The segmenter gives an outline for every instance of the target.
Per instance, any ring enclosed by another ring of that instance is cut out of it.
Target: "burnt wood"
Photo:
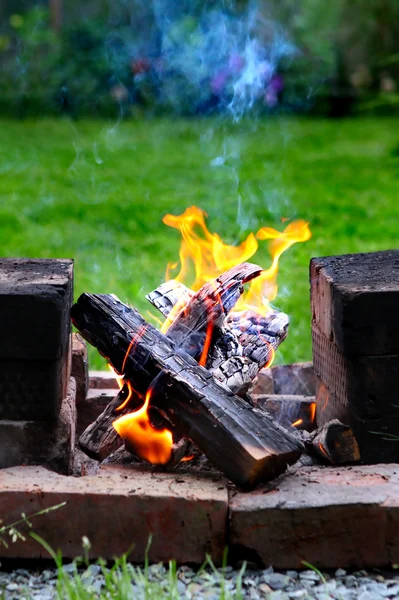
[[[265,481],[274,477],[295,461],[303,450],[302,443],[268,416],[248,405],[245,401],[218,385],[209,372],[197,364],[195,360],[171,340],[145,321],[138,312],[119,301],[115,296],[83,294],[72,308],[72,321],[83,336],[105,356],[120,374],[124,370],[125,380],[129,380],[138,395],[143,397],[149,387],[153,388],[152,401],[181,433],[192,440],[229,479],[242,487],[251,488],[261,481]]]
[[[232,391],[244,397],[257,373],[273,358],[273,353],[286,336],[289,322],[287,315],[281,312],[273,311],[264,316],[249,310],[229,313],[225,322],[226,313],[233,308],[243,290],[242,284],[262,273],[259,266],[244,263],[231,269],[212,282],[208,283],[195,293],[181,283],[173,280],[164,283],[145,297],[167,318],[177,303],[182,307],[166,333],[172,339],[187,338],[186,348],[195,358],[201,354],[197,349],[203,347],[206,332],[209,322],[213,325],[212,343],[208,355],[206,366],[213,374],[215,378]],[[187,343],[191,338],[192,344]]]
[[[210,323],[215,327],[222,325],[227,315],[237,302],[243,291],[243,284],[248,282],[260,275],[263,269],[259,266],[249,263],[243,263],[228,270],[218,277],[202,286],[188,301],[177,317],[173,321],[168,330],[169,337],[184,341],[192,335],[205,334]]]
[[[136,407],[143,403],[139,397],[135,397],[129,405],[118,411],[118,408],[126,401],[126,390],[124,387],[106,407],[93,423],[88,426],[79,438],[79,446],[89,457],[99,461],[103,460],[110,454],[118,449],[124,442],[112,426],[112,422],[121,416],[130,412]]]
[[[350,427],[341,423],[338,419],[334,419],[322,427],[317,433],[312,441],[313,452],[325,462],[336,465],[350,464],[360,462],[361,457],[359,447],[353,432]]]

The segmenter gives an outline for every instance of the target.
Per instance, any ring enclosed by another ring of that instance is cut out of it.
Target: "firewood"
[[[354,463],[359,462],[361,458],[358,444],[352,430],[349,426],[343,424],[338,419],[334,419],[324,425],[317,433],[312,441],[313,451],[325,462],[336,465]]]
[[[252,381],[263,367],[272,360],[274,352],[287,335],[289,319],[287,315],[281,312],[273,311],[264,316],[257,314],[253,311],[246,310],[229,314],[224,324],[216,322],[213,343],[210,349],[206,365],[217,380],[236,394],[245,395]],[[160,310],[165,317],[169,316],[174,306],[179,302],[180,312],[175,318],[174,327],[178,328],[178,323],[194,310],[199,298],[204,302],[208,292],[216,289],[215,283],[208,284],[196,294],[191,290],[179,282],[172,280],[163,284],[145,297]],[[234,294],[230,294],[235,303],[243,289],[235,287]],[[243,264],[227,272],[233,281],[238,268],[242,270]],[[225,286],[230,282],[225,273],[221,284],[219,283],[218,292],[220,293],[221,285]],[[173,339],[173,328],[169,328],[167,335]],[[247,275],[241,279],[248,282]]]
[[[129,445],[126,440],[118,449],[113,452],[102,461],[101,465],[116,464],[124,466],[142,466],[145,461],[137,456],[134,451]],[[173,444],[171,460],[166,465],[162,465],[162,471],[169,471],[173,469],[182,462],[186,455],[190,455],[193,447],[191,442],[185,438],[181,438],[178,442]],[[157,467],[153,470],[156,471]]]
[[[192,356],[199,358],[203,349],[208,323],[223,322],[225,317],[224,312],[229,310],[236,302],[242,292],[242,283],[251,279],[261,272],[261,268],[248,262],[227,271],[215,280],[204,285],[197,294],[184,294],[189,299],[185,309],[178,314],[168,331],[169,339],[176,340]],[[112,422],[124,414],[131,412],[133,400],[138,407],[144,400],[137,395],[129,401],[130,408],[118,414],[116,409],[118,403],[108,406],[90,427],[84,431],[80,438],[80,447],[92,458],[103,460],[105,456],[115,450],[122,444],[122,440],[112,426]],[[157,428],[165,427],[163,419],[158,416]],[[172,464],[176,460],[172,451]]]
[[[173,320],[168,330],[169,337],[177,338],[187,345],[187,341],[193,336],[206,335],[210,323],[214,328],[222,325],[227,315],[237,302],[243,291],[243,284],[253,279],[261,274],[263,268],[250,263],[243,263],[230,269],[215,279],[202,286],[188,301]]]
[[[127,406],[118,411],[125,401],[127,396],[127,391],[124,387],[109,404],[93,423],[90,424],[81,435],[79,439],[79,446],[89,457],[99,461],[103,460],[110,454],[119,448],[124,442],[112,426],[112,422],[119,417],[132,411],[133,407],[138,406],[142,403],[142,399],[135,395],[131,399],[131,403]]]
[[[175,280],[170,280],[165,282],[164,282],[155,290],[146,295],[146,299],[155,307],[159,310],[164,317],[168,317],[174,307],[178,302],[181,306],[185,306],[195,293],[195,292],[181,283]]]
[[[82,335],[106,357],[118,372],[123,372],[137,394],[144,396],[150,386],[155,386],[152,401],[181,433],[192,440],[209,459],[234,482],[241,486],[249,488],[260,482],[273,478],[298,458],[304,446],[289,432],[277,424],[267,415],[249,406],[245,401],[219,386],[209,372],[203,368],[179,346],[144,320],[138,312],[119,301],[115,296],[83,294],[72,308],[72,320]]]

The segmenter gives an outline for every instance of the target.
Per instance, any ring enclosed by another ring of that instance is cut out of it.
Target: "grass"
[[[75,296],[84,291],[114,293],[146,314],[148,307],[143,295],[163,281],[166,263],[178,259],[179,234],[161,223],[162,216],[168,212],[179,214],[189,205],[195,204],[208,211],[210,231],[218,231],[228,243],[241,241],[248,232],[264,225],[281,226],[281,217],[300,217],[310,221],[313,236],[310,241],[293,247],[282,257],[279,277],[280,293],[275,304],[291,316],[290,334],[277,359],[281,362],[308,360],[311,355],[309,318],[308,265],[311,256],[377,250],[398,247],[399,229],[398,175],[399,168],[397,119],[369,119],[341,121],[286,119],[273,119],[235,124],[209,119],[183,120],[146,120],[117,123],[59,120],[19,121],[0,121],[0,254],[4,256],[71,257],[75,259]],[[267,268],[269,263],[267,247],[262,245],[254,260]],[[102,365],[101,359],[93,351],[91,366]]]
[[[105,560],[99,559],[93,564],[88,558],[91,546],[89,540],[84,536],[82,540],[83,556],[77,557],[72,561],[71,568],[65,569],[61,552],[54,550],[43,538],[31,531],[30,536],[43,547],[55,563],[56,573],[55,597],[59,600],[126,600],[130,598],[135,598],[163,600],[179,600],[181,593],[179,589],[179,580],[176,561],[170,560],[167,566],[159,564],[151,567],[148,557],[151,541],[150,535],[142,566],[130,564],[128,560],[129,552],[116,559],[110,567]],[[243,600],[242,579],[246,569],[245,561],[236,577],[234,588],[231,592],[225,577],[224,569],[227,565],[227,549],[225,549],[222,567],[218,570],[208,555],[204,563],[197,571],[196,577],[202,576],[204,587],[211,585],[219,600]],[[34,594],[27,588],[21,592],[25,600],[30,600]],[[93,583],[103,581],[100,587]],[[0,600],[4,597],[0,588]],[[23,518],[19,523],[27,520]],[[154,573],[154,566],[158,572]],[[18,536],[24,539],[19,532]]]

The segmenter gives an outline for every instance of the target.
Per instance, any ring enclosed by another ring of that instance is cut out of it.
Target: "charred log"
[[[244,401],[216,383],[211,374],[184,351],[179,343],[174,343],[144,320],[138,312],[125,305],[113,296],[83,294],[72,308],[72,318],[75,325],[85,338],[105,356],[119,373],[123,372],[139,396],[144,396],[150,385],[154,390],[152,402],[184,436],[188,437],[207,455],[209,459],[235,483],[248,488],[277,475],[298,458],[304,446],[289,432],[273,422],[270,417],[251,407]]]
[[[250,310],[230,313],[224,321],[223,315],[234,306],[243,290],[239,283],[243,283],[261,273],[256,271],[256,266],[245,263],[228,271],[213,282],[207,284],[196,293],[177,281],[166,282],[145,297],[167,318],[177,304],[180,312],[176,315],[172,325],[166,333],[171,339],[175,339],[174,333],[187,325],[201,328],[205,336],[204,324],[213,323],[213,341],[206,364],[207,367],[218,381],[235,393],[244,396],[258,372],[273,359],[274,352],[287,335],[289,321],[286,314],[274,310],[263,317]],[[214,306],[214,297],[217,299],[224,298],[224,311],[220,310],[219,302]],[[197,344],[200,339],[197,330],[192,339]],[[208,320],[204,320],[204,308]]]
[[[112,422],[119,417],[130,412],[142,404],[142,399],[135,395],[131,400],[128,405],[119,410],[126,400],[126,389],[124,388],[115,397],[93,423],[88,426],[79,438],[79,446],[89,457],[99,461],[103,460],[110,454],[118,449],[124,442],[112,426]]]
[[[312,446],[311,450],[321,459],[325,462],[335,465],[349,464],[359,462],[361,458],[358,444],[352,430],[349,426],[343,424],[337,418],[325,424],[317,433],[312,441]]]

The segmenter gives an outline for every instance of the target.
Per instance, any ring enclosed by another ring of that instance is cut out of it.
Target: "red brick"
[[[35,360],[52,361],[66,356],[70,341],[70,311],[73,295],[73,260],[67,259],[0,258],[0,309],[2,317],[0,356],[0,360]]]
[[[90,370],[89,373],[89,388],[110,389],[119,389],[117,381],[114,374],[110,370],[106,371]]]
[[[67,474],[72,472],[75,441],[76,419],[76,388],[74,378],[70,378],[67,393],[62,403],[58,419],[52,422],[42,421],[22,421],[0,420],[0,468],[22,465],[30,465],[45,464],[57,471]]]
[[[397,309],[399,300],[399,250],[389,250],[380,252],[313,258],[310,265],[312,318],[326,337],[334,341],[341,352],[362,356],[399,354],[399,313]]]
[[[344,355],[337,347],[334,341],[328,339],[313,322],[312,328],[313,356],[317,385],[316,401],[317,405],[317,424],[321,426],[333,418],[337,418],[352,427],[358,441],[363,463],[399,462],[399,443],[391,440],[386,434],[397,435],[399,426],[399,414],[397,398],[397,391],[399,387],[399,356],[368,356]]]
[[[71,558],[82,554],[81,537],[87,535],[92,545],[89,557],[110,559],[125,552],[134,545],[129,558],[133,561],[143,561],[149,535],[154,534],[149,554],[150,561],[166,561],[173,558],[180,562],[202,563],[208,552],[220,564],[226,540],[228,501],[226,488],[219,482],[187,475],[148,473],[114,467],[103,470],[96,476],[66,477],[47,471],[41,467],[19,467],[0,471],[0,512],[5,523],[19,519],[23,511],[27,515],[62,502],[67,502],[65,507],[36,518],[33,522],[33,530],[44,539],[55,549],[60,549],[64,557]],[[8,550],[0,545],[0,557],[15,558],[41,558],[46,554],[42,547],[28,537],[26,542],[10,544]]]
[[[257,558],[267,565],[272,565],[276,568],[298,568],[306,561],[320,568],[356,568],[387,567],[399,561],[399,465],[376,465],[342,468],[305,467],[289,474],[276,484],[261,488],[249,494],[240,493],[233,496],[230,503],[230,545],[236,556]]]

